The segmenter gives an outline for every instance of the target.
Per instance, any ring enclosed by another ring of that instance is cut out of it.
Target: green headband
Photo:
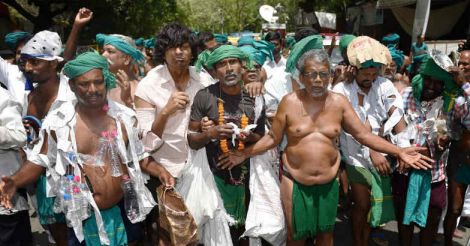
[[[110,35],[101,34],[97,34],[96,36],[96,40],[98,44],[102,46],[107,45],[111,45],[122,52],[132,57],[135,61],[140,62],[146,61],[144,55],[140,51],[124,40],[118,37]]]
[[[252,67],[252,62],[248,55],[246,54],[241,50],[237,47],[230,45],[223,45],[211,52],[206,61],[206,67],[210,69],[213,69],[215,64],[216,64],[220,61],[227,58],[237,58],[241,60],[246,62],[246,66],[251,69]]]
[[[63,72],[69,79],[73,79],[93,69],[101,69],[103,74],[104,79],[108,90],[116,87],[115,77],[109,70],[108,64],[106,59],[102,56],[95,52],[86,52],[81,54],[74,59],[68,62],[64,65]]]
[[[314,35],[304,38],[295,44],[292,49],[287,60],[286,69],[285,71],[290,73],[293,74],[297,68],[296,68],[298,60],[299,60],[302,55],[310,50],[315,49],[322,49],[323,47],[323,38],[319,35]]]

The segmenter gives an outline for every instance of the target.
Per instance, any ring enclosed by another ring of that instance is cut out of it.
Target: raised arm
[[[65,61],[68,61],[73,59],[75,55],[77,46],[77,42],[79,35],[80,32],[83,28],[91,19],[93,15],[92,11],[86,8],[80,8],[76,16],[73,24],[72,29],[67,39],[67,41],[64,49],[64,53],[63,57]]]

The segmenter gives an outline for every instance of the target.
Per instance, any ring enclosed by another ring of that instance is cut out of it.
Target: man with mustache
[[[55,211],[62,211],[65,215],[69,229],[62,235],[68,237],[66,245],[81,245],[81,241],[85,240],[86,245],[133,245],[143,237],[140,221],[144,220],[155,204],[151,194],[145,186],[142,170],[159,179],[166,185],[171,186],[175,183],[170,174],[160,165],[154,162],[145,151],[138,137],[137,123],[134,112],[126,107],[107,98],[107,90],[115,86],[115,77],[109,72],[106,59],[94,52],[86,52],[64,65],[64,72],[70,79],[69,84],[77,99],[63,103],[49,113],[42,126],[39,141],[23,167],[11,177],[3,177],[0,186],[2,204],[8,207],[12,195],[16,189],[34,181],[45,171],[49,173],[48,188],[48,196],[55,196],[56,200],[53,205]],[[133,193],[127,193],[121,186],[125,181],[131,182]],[[127,202],[134,202],[133,211],[126,210],[123,199],[135,199]]]
[[[403,117],[403,105],[401,97],[391,81],[379,75],[382,66],[389,64],[391,60],[389,49],[370,37],[363,36],[355,38],[348,46],[347,51],[348,59],[351,65],[358,68],[352,83],[344,82],[339,83],[334,87],[333,91],[344,95],[348,98],[361,121],[365,125],[376,135],[383,137],[392,137],[393,143],[401,147],[408,147],[410,143],[403,133],[406,127]],[[390,160],[380,153],[363,145],[349,133],[342,131],[340,138],[340,145],[342,153],[346,158],[346,170],[350,184],[354,203],[351,216],[354,246],[368,245],[370,226],[376,227],[394,219],[393,212],[393,202],[391,198],[390,175],[392,171]],[[383,212],[379,208],[385,208]]]
[[[98,44],[103,47],[102,55],[107,59],[110,67],[110,71],[115,75],[119,86],[110,90],[108,93],[110,98],[133,109],[134,107],[134,96],[139,80],[140,80],[137,67],[145,62],[145,58],[142,52],[136,47],[133,39],[124,35],[114,34],[109,35],[97,34],[96,39]]]
[[[322,49],[312,49],[307,46],[299,46],[295,45],[287,64],[287,69],[299,69],[299,77],[305,88],[286,95],[281,101],[269,133],[254,144],[242,150],[235,151],[227,158],[221,158],[219,168],[233,170],[246,158],[263,152],[279,144],[284,134],[287,134],[287,144],[283,161],[281,188],[281,198],[288,227],[288,238],[287,245],[305,245],[306,238],[314,238],[316,245],[333,245],[333,231],[335,223],[338,200],[338,184],[336,180],[340,159],[336,141],[342,128],[352,134],[363,144],[394,155],[400,159],[402,165],[413,165],[417,162],[425,164],[421,159],[420,155],[413,156],[416,148],[406,149],[401,149],[370,133],[360,121],[350,104],[344,96],[329,91],[328,86],[331,79],[330,67],[327,52]]]
[[[433,158],[432,168],[426,171],[420,170],[411,170],[406,173],[393,172],[393,190],[394,202],[398,227],[400,245],[412,245],[414,228],[415,223],[420,227],[419,237],[420,245],[432,245],[437,233],[442,212],[446,205],[446,165],[448,156],[449,132],[447,128],[447,115],[445,111],[451,98],[446,96],[455,83],[450,73],[438,66],[432,58],[428,57],[422,64],[418,75],[414,77],[411,86],[405,89],[403,93],[404,110],[408,125],[409,136],[415,144],[428,148],[426,155]]]
[[[465,192],[470,182],[470,82],[470,49],[461,51],[457,68],[450,70],[453,74],[456,85],[462,89],[454,103],[454,109],[452,114],[453,125],[451,128],[451,144],[449,156],[448,171],[448,208],[444,223],[445,245],[452,245],[453,234],[456,227],[456,222],[462,211],[465,196]],[[464,47],[469,47],[465,45]]]
[[[252,65],[248,55],[236,47],[229,45],[222,45],[211,53],[205,64],[210,69],[214,69],[214,73],[218,82],[198,92],[195,97],[191,109],[191,120],[188,127],[195,132],[188,134],[189,146],[193,149],[199,149],[205,146],[208,161],[226,210],[235,219],[236,224],[231,227],[231,234],[234,245],[248,245],[248,239],[239,239],[242,234],[246,217],[249,194],[248,184],[249,176],[249,160],[230,170],[223,170],[218,164],[220,160],[229,150],[243,148],[255,142],[264,134],[265,118],[262,100],[251,97],[243,90],[242,75],[243,67],[246,63],[247,68],[251,69]],[[234,125],[242,129],[250,124],[257,124],[253,130],[245,132],[233,137]],[[201,121],[206,117],[216,124],[204,130]]]

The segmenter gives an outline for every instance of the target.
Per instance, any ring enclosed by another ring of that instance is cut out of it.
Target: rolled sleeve
[[[157,135],[151,131],[152,124],[155,118],[155,114],[156,110],[153,108],[139,108],[136,110],[136,114],[139,124],[139,128],[142,135],[142,141],[146,152],[152,153],[159,149],[163,145],[164,141]]]

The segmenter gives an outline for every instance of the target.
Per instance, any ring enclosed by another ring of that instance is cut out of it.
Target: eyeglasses
[[[321,79],[325,79],[329,78],[330,74],[329,72],[318,72],[315,71],[311,72],[304,72],[301,74],[305,77],[314,79],[318,77],[316,76],[320,76]]]

